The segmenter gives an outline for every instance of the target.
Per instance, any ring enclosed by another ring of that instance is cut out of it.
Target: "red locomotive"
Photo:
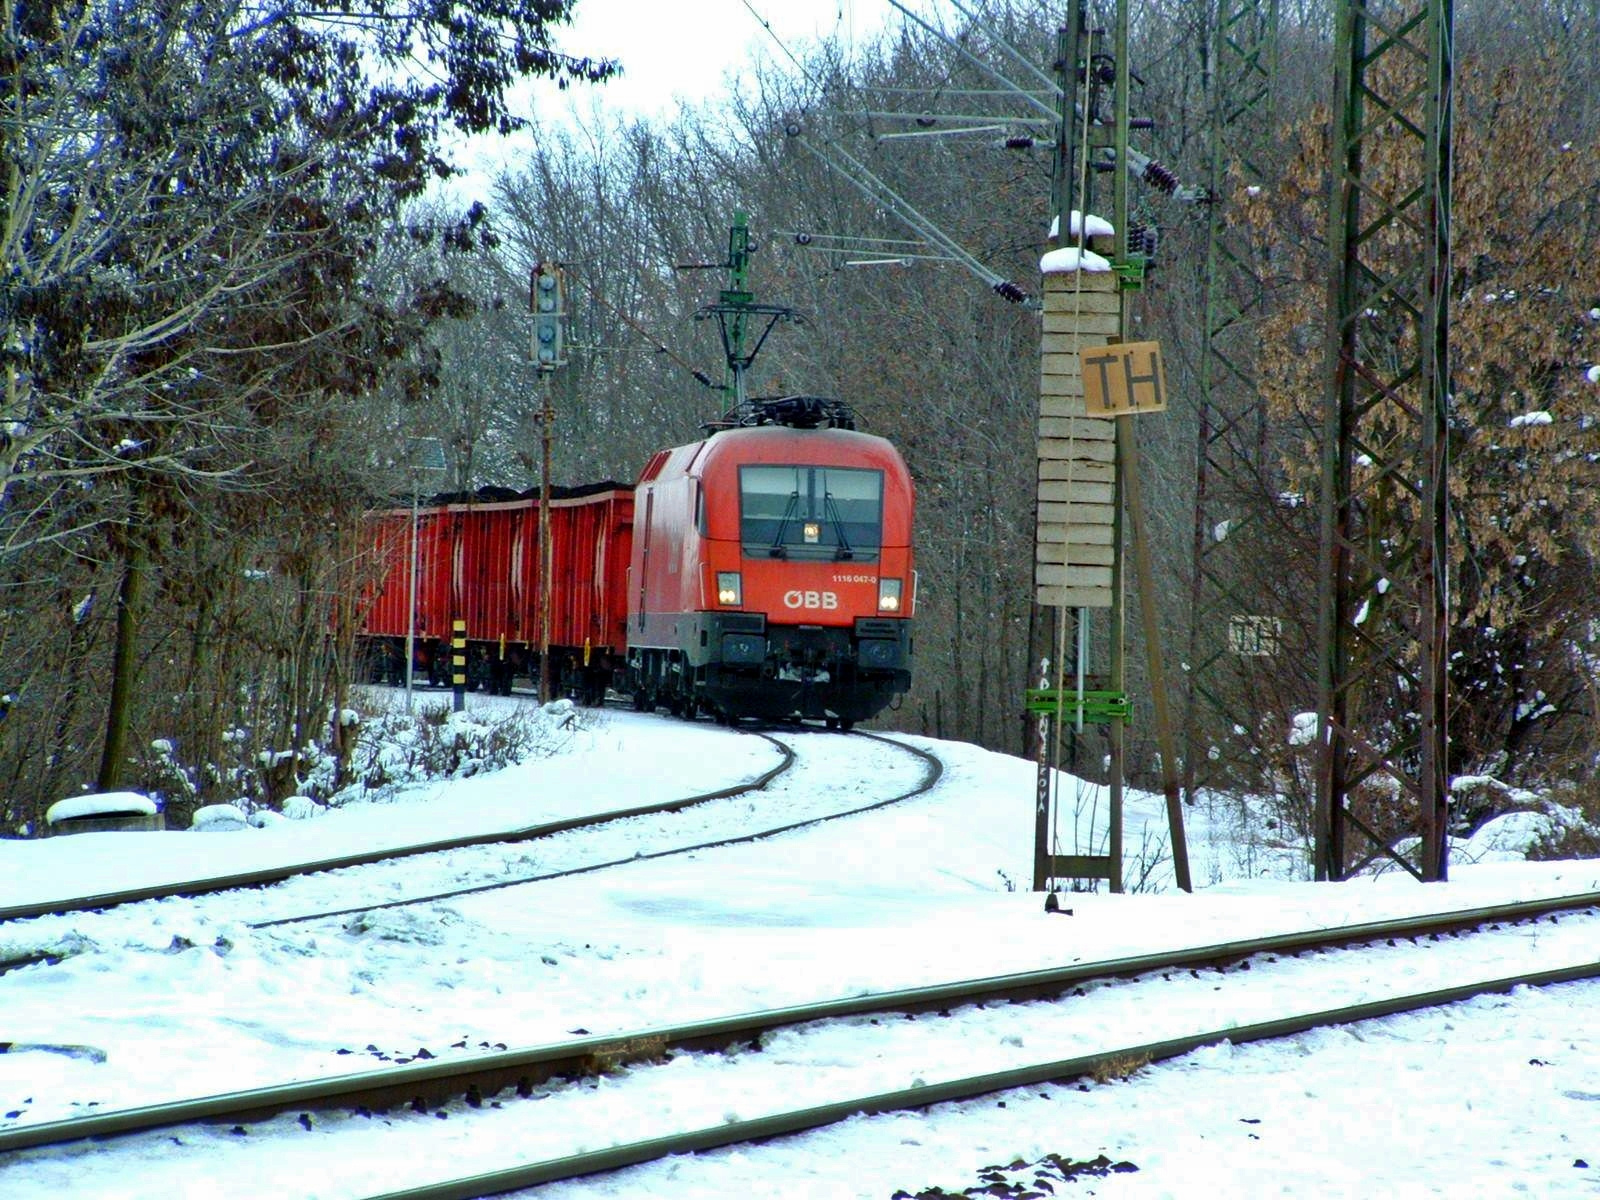
[[[911,541],[913,487],[904,462],[889,441],[853,431],[843,406],[810,396],[752,403],[746,425],[719,431],[702,441],[657,453],[645,468],[635,493],[635,528],[629,575],[626,685],[641,708],[661,703],[688,716],[705,709],[721,717],[806,718],[845,728],[880,711],[909,688],[914,582]]]
[[[652,457],[632,494],[617,485],[562,491],[552,503],[552,691],[597,702],[608,685],[631,694],[638,709],[663,705],[682,715],[820,720],[843,729],[876,714],[909,688],[915,584],[911,542],[913,487],[904,462],[889,441],[853,431],[844,406],[807,396],[748,403],[742,424]],[[471,685],[509,692],[512,676],[535,674],[539,659],[538,499],[535,495],[491,503],[427,505],[417,517],[416,663],[435,682],[447,682],[452,621],[465,620]],[[376,678],[402,676],[410,588],[411,508],[396,508],[374,516],[373,545],[384,570],[361,635]]]

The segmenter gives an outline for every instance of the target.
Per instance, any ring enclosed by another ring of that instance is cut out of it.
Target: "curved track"
[[[1561,913],[1600,908],[1600,892],[1331,929],[840,999],[811,1005],[446,1061],[431,1062],[0,1131],[0,1153],[204,1121],[246,1121],[282,1111],[411,1107],[421,1113],[453,1096],[473,1107],[507,1088],[528,1097],[549,1080],[615,1072],[622,1066],[662,1061],[684,1052],[759,1046],[767,1035],[801,1026],[827,1030],[826,1022],[896,1013],[937,1013],[944,1019],[955,1007],[1079,995],[1104,981],[1144,977],[1143,987],[1162,988],[1167,974],[1231,968],[1271,970],[1281,958],[1360,944],[1380,953],[1384,943],[1426,939],[1449,954],[1475,939],[1447,936],[1470,930],[1500,931],[1506,924],[1555,921]],[[1155,1062],[1222,1041],[1245,1042],[1429,1007],[1514,988],[1600,977],[1600,962],[1586,961],[1409,993],[1218,1027],[982,1073],[834,1100],[751,1120],[726,1122],[390,1194],[412,1200],[482,1196],[691,1152],[816,1128],[857,1114],[912,1109],[1033,1084],[1078,1078],[1108,1063]],[[1329,962],[1330,980],[1349,963]],[[651,1073],[642,1065],[629,1076],[647,1080]],[[905,1025],[885,1021],[885,1037]]]
[[[764,790],[794,765],[793,750],[766,734],[755,733],[776,746],[783,758],[775,767],[749,781],[713,791],[658,803],[612,810],[486,834],[455,837],[243,872],[226,874],[175,883],[151,885],[69,899],[0,907],[0,922],[12,920],[102,910],[129,903],[155,899],[191,897],[230,890],[269,886],[300,876],[473,847],[533,841],[569,831],[587,829],[642,816],[679,812],[691,807]]]
[[[923,762],[924,773],[914,788],[871,802],[716,839],[533,875],[515,877],[377,903],[273,918],[247,923],[249,928],[261,929],[431,903],[538,882],[564,878],[675,856],[752,842],[896,804],[931,791],[942,777],[943,765],[935,755],[894,739],[857,731],[848,735],[828,734],[873,740],[909,754]],[[630,810],[628,815],[664,811],[670,812],[727,796],[713,795],[645,810]],[[793,748],[766,734],[761,734],[785,752],[784,771],[792,768],[796,758]],[[773,779],[765,776],[760,789],[752,787],[731,794],[764,789]]]

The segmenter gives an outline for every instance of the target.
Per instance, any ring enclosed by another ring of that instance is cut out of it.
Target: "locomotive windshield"
[[[881,545],[883,473],[876,470],[818,466],[747,465],[740,467],[741,537],[744,553],[749,556],[804,559],[859,560],[876,558]]]

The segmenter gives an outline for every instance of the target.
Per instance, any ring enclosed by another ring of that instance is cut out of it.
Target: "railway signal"
[[[535,320],[534,326],[533,357],[537,368],[542,372],[551,371],[564,363],[563,323],[564,319],[564,282],[562,266],[554,263],[542,262],[535,266],[532,277],[531,302]]]

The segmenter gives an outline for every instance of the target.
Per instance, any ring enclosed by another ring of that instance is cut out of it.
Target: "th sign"
[[[1081,352],[1080,357],[1084,390],[1086,415],[1093,417],[1116,417],[1136,413],[1161,411],[1166,408],[1165,383],[1159,341],[1119,343]]]

